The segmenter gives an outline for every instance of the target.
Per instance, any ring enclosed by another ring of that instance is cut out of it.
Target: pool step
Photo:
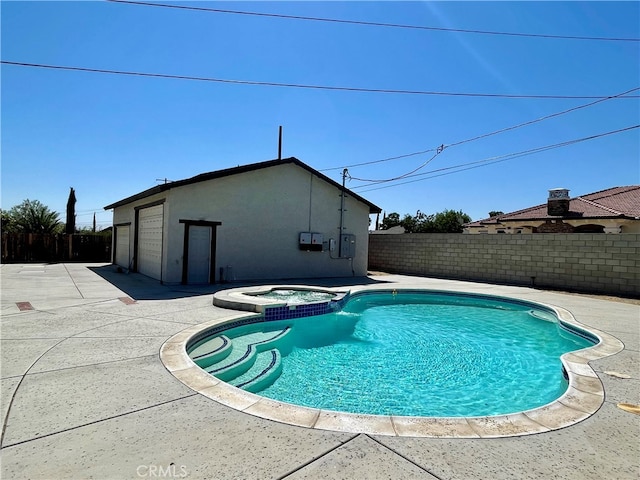
[[[278,347],[279,344],[287,345],[284,341],[291,331],[290,326],[283,329],[267,332],[255,332],[231,339],[232,349],[230,354],[222,360],[206,368],[206,371],[220,379],[227,382],[244,374],[254,365],[258,353]]]
[[[282,370],[282,358],[279,350],[275,349],[257,353],[255,363],[248,371],[229,382],[233,385],[237,387],[253,393],[257,393],[273,384],[281,374]]]
[[[189,352],[189,355],[196,364],[202,368],[208,367],[225,359],[232,352],[232,344],[229,338],[224,335],[220,335],[210,339],[198,346]]]

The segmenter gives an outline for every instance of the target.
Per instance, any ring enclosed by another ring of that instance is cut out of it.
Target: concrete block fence
[[[471,235],[459,234],[424,234],[369,235],[369,269],[393,273],[529,286],[623,296],[640,297],[640,234],[572,234],[553,233],[524,235],[490,234]]]

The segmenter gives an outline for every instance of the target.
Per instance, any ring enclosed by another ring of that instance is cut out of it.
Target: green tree
[[[418,210],[415,216],[406,213],[401,220],[399,213],[392,213],[384,217],[382,224],[381,229],[385,230],[395,226],[400,225],[404,228],[406,233],[461,233],[463,230],[463,224],[471,222],[471,217],[461,211],[447,210],[435,214],[427,215]]]
[[[37,200],[32,200],[26,199],[20,204],[13,207],[7,212],[2,211],[2,225],[5,230],[9,232],[22,233],[36,233],[55,234],[60,233],[64,230],[64,226],[60,221],[58,213],[49,209],[49,208]]]
[[[380,227],[382,230],[386,230],[395,226],[400,225],[401,221],[400,220],[400,216],[398,213],[394,212],[387,215],[384,215],[383,220]]]
[[[406,233],[415,233],[418,226],[418,218],[410,215],[406,214],[401,221],[400,224],[404,229]]]
[[[69,196],[67,204],[66,214],[65,233],[70,234],[74,234],[76,229],[75,226],[76,217],[75,212],[75,208],[76,200],[75,191],[71,186]]]
[[[0,209],[1,224],[1,228],[0,226],[2,232],[8,231],[9,226],[10,224],[11,218],[8,211],[6,210]]]
[[[503,213],[505,212],[500,211],[490,211],[489,213],[489,217],[494,217],[505,214]]]
[[[413,216],[406,214],[400,223],[404,228],[406,233],[414,233],[423,231],[425,222],[430,218],[419,210],[418,210],[415,216]]]
[[[442,212],[435,214],[432,221],[434,232],[441,233],[462,233],[463,229],[463,224],[471,222],[471,217],[461,211],[445,210]]]

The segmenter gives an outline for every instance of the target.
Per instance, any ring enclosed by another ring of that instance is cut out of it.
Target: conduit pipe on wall
[[[345,189],[346,177],[348,173],[348,169],[344,168],[342,176],[341,204],[340,211],[340,217],[339,238],[341,239],[343,233],[344,227],[344,213],[345,193]],[[342,241],[338,241],[338,257],[342,259]]]

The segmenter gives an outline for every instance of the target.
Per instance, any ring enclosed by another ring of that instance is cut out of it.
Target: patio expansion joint
[[[85,298],[77,284],[73,276],[69,271],[66,264],[63,263],[63,266],[69,278],[80,295],[80,296],[83,300]]]
[[[143,318],[148,320],[159,321],[161,322],[175,324],[189,326],[193,325],[193,324],[180,321],[178,321],[163,319],[152,316],[142,316],[137,318]]]
[[[370,439],[379,445],[383,448],[389,451],[403,459],[408,462],[414,465],[421,470],[439,480],[443,480],[441,477],[425,468],[425,467],[417,463],[411,459],[380,441],[374,436],[367,434],[362,434]]]
[[[45,313],[53,315],[58,315],[58,311],[63,310],[71,310],[77,308],[84,308],[107,303],[117,299],[117,297],[109,298],[108,299],[98,300],[86,303],[81,303],[64,306],[59,306],[43,309],[34,307],[33,310],[26,310],[13,313],[2,314],[2,318],[36,313]],[[96,313],[100,313],[108,315],[119,316],[130,315],[128,314],[100,311],[96,311]]]
[[[33,310],[25,310],[12,313],[2,313],[2,319],[12,318],[10,317],[22,318],[29,315],[33,315],[36,313],[42,313],[51,315],[55,315],[55,312],[51,311],[51,309],[45,310],[38,309],[34,308]]]
[[[162,338],[166,339],[168,337],[165,335],[134,335],[130,334],[125,336],[112,335],[90,336],[86,336],[78,337],[76,336],[68,338],[89,339],[125,339],[138,338],[136,339],[143,338]]]
[[[16,394],[20,388],[22,383],[31,369],[35,366],[38,361],[50,351],[62,343],[67,337],[65,337],[47,349],[28,367],[24,374],[20,376],[20,379],[10,398],[6,412],[5,416],[2,420],[2,430],[0,436],[0,449],[3,448],[4,438],[6,431],[7,424],[11,411]]]
[[[57,337],[48,337],[44,336],[42,337],[20,337],[16,338],[8,337],[10,338],[2,337],[0,340],[3,341],[22,341],[43,340],[54,340],[59,339],[63,340],[68,338],[70,337],[65,337],[61,336]]]
[[[121,317],[127,317],[122,321],[131,320],[138,320],[143,319],[163,322],[168,323],[184,325],[191,325],[193,324],[184,322],[164,319],[158,317],[159,313],[144,315],[139,315],[131,316],[134,314],[127,312],[123,313],[119,312],[108,312],[97,310],[93,313],[98,313],[106,315],[111,315]],[[187,310],[180,310],[181,314],[182,313]]]
[[[64,337],[47,349],[40,355],[33,362],[25,371],[21,376],[13,377],[21,377],[9,401],[5,416],[2,420],[2,429],[0,435],[0,449],[4,448],[4,440],[7,424],[16,395],[20,388],[22,383],[29,373],[32,368],[49,352],[65,341],[71,338],[84,338],[76,336],[105,326],[104,324],[97,327],[93,327],[83,331],[75,333],[72,335]],[[107,325],[111,325],[124,322],[132,319],[125,319],[106,324]]]
[[[101,419],[61,430],[14,443],[7,445],[2,445],[0,448],[2,450],[45,438],[60,434],[66,433],[74,430],[108,421],[127,416],[175,402],[190,398],[198,395],[198,393],[191,393],[193,394],[185,395],[180,397],[155,404],[126,412]]]
[[[112,322],[103,324],[80,332],[75,333],[66,338],[118,338],[141,337],[162,337],[166,338],[166,335],[137,335],[115,336],[98,336],[94,337],[88,336],[78,337],[79,335],[95,330],[109,326],[115,325],[120,323],[129,322],[137,320],[147,318],[145,317],[136,317],[128,315],[122,314],[116,314],[108,313],[109,315],[113,315],[119,317],[126,317],[124,318],[120,318]]]
[[[119,359],[100,362],[89,363],[80,365],[76,365],[35,372],[30,373],[26,373],[25,376],[33,377],[33,376],[51,373],[79,368],[83,368],[95,366],[112,364],[122,362],[147,358],[156,358],[158,354],[151,354],[147,355],[144,355]],[[95,338],[93,337],[78,337],[81,338]],[[106,338],[104,337],[98,337],[101,338]],[[19,376],[15,376],[14,378]]]
[[[283,480],[310,465],[318,460],[340,448],[350,442],[359,437],[362,434],[355,434],[345,441],[339,441],[339,443],[333,447],[327,450],[322,453],[315,456],[306,462],[302,463],[295,468],[282,475],[274,478],[277,480]]]

